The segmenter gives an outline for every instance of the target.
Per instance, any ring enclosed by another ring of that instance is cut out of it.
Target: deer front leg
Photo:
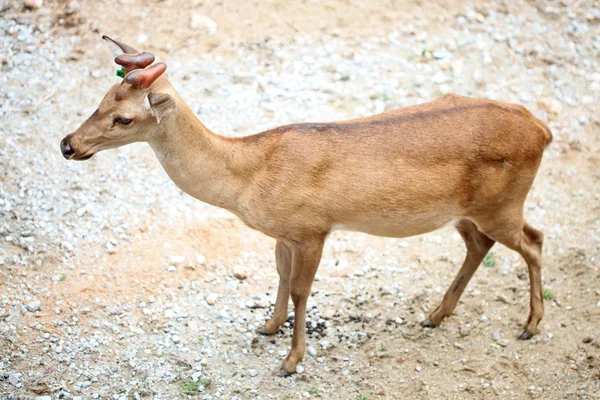
[[[292,263],[290,283],[290,289],[291,295],[295,308],[295,316],[291,350],[283,362],[279,375],[282,376],[287,376],[296,372],[296,366],[304,357],[306,346],[306,306],[313,280],[320,262],[325,237],[323,236],[292,245]]]
[[[290,295],[290,277],[292,258],[292,254],[289,247],[283,241],[277,241],[275,252],[276,258],[277,269],[280,279],[275,307],[273,315],[271,319],[267,321],[264,327],[258,329],[258,333],[265,335],[270,335],[275,334],[278,330],[287,320],[288,308],[288,303]]]

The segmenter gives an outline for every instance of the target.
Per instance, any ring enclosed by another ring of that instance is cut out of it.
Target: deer
[[[281,364],[279,376],[293,375],[306,353],[306,307],[326,239],[335,230],[356,231],[378,236],[398,238],[424,234],[453,223],[466,244],[466,258],[439,304],[421,324],[425,328],[434,328],[453,312],[468,283],[493,245],[498,242],[520,254],[527,265],[530,283],[530,308],[528,317],[517,338],[525,341],[533,337],[544,314],[541,276],[543,233],[525,222],[523,208],[546,148],[552,142],[552,134],[547,125],[522,106],[500,101],[446,94],[430,102],[408,106],[376,115],[337,122],[317,123],[294,123],[244,137],[229,137],[215,134],[199,120],[164,75],[167,66],[148,52],[140,52],[127,44],[102,36],[115,56],[114,62],[124,69],[124,79],[110,88],[96,110],[79,128],[62,139],[59,146],[66,160],[87,160],[98,152],[137,142],[148,143],[171,180],[184,192],[201,201],[231,211],[249,227],[276,239],[275,258],[279,283],[273,314],[257,332],[263,335],[274,335],[287,320],[290,296],[295,308],[291,348]]]

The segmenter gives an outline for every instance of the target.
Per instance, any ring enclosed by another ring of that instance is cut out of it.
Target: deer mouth
[[[91,154],[79,156],[74,155],[69,158],[69,160],[80,161],[84,161],[89,159],[94,156],[95,153],[93,153]]]

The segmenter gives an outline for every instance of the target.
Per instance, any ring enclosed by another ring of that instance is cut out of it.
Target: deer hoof
[[[265,327],[261,327],[256,330],[256,331],[258,334],[266,336],[270,336],[274,334],[269,332],[268,332],[266,328]]]
[[[288,377],[294,374],[296,372],[290,372],[284,369],[285,368],[280,368],[279,373],[278,372],[279,377]]]
[[[423,327],[430,328],[434,328],[438,326],[438,325],[435,324],[428,318],[420,322],[420,325]]]
[[[524,330],[518,335],[517,339],[520,340],[528,340],[532,338],[534,334],[526,330]]]

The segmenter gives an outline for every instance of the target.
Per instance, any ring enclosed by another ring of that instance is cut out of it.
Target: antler
[[[125,82],[130,84],[135,87],[142,88],[147,88],[151,86],[154,81],[164,73],[167,67],[164,62],[160,62],[146,69],[137,69],[127,74],[125,78]]]
[[[115,58],[115,63],[124,67],[127,73],[136,69],[143,69],[154,62],[155,58],[153,54],[147,52],[143,52],[138,54],[133,55],[129,54],[124,54],[120,55]]]

